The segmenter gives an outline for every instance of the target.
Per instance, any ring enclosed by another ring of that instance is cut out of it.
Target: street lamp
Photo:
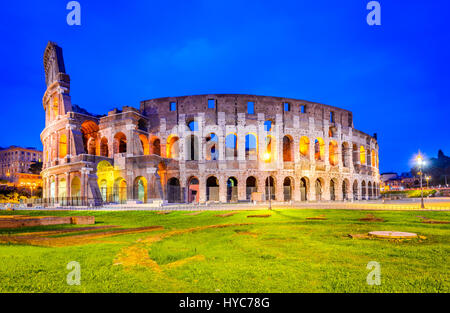
[[[269,200],[269,210],[273,209],[271,207],[271,178],[270,174],[268,178]],[[263,156],[263,158],[265,162],[269,162],[270,160],[270,153],[266,152],[265,152]]]
[[[421,207],[423,210],[424,206],[423,191],[423,187],[422,180],[423,176],[422,167],[425,163],[422,156],[421,155],[419,150],[419,153],[417,157],[416,158],[417,164],[418,162],[420,178],[421,197]]]

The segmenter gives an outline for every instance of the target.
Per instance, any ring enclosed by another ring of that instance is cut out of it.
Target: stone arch
[[[214,201],[218,202],[220,200],[219,193],[219,180],[215,177],[217,176],[209,176],[206,181],[206,200],[209,201]]]
[[[348,142],[343,142],[342,145],[342,152],[341,150],[342,156],[342,163],[344,167],[349,167],[349,150],[350,148]]]
[[[310,153],[310,141],[308,137],[306,136],[302,136],[300,139],[300,155],[309,159]]]
[[[147,136],[143,134],[139,134],[139,138],[141,143],[143,154],[144,155],[149,155],[149,142]]]
[[[64,158],[67,154],[67,146],[68,148],[67,138],[66,134],[60,134],[59,141],[59,158]]]
[[[167,158],[178,159],[179,157],[179,137],[175,135],[170,135],[167,140],[166,150],[166,154]]]
[[[361,183],[361,198],[362,200],[366,200],[366,184],[364,180]]]
[[[339,161],[338,154],[338,145],[336,141],[334,140],[330,140],[329,145],[329,162],[331,166],[335,166],[338,165],[338,159]]]
[[[63,176],[63,178],[59,178],[58,183],[58,195],[59,201],[63,201],[66,200],[67,196],[67,185],[66,180]]]
[[[246,200],[251,200],[251,196],[253,192],[257,192],[257,179],[253,176],[249,176],[246,180]]]
[[[227,202],[237,202],[238,198],[238,180],[233,176],[232,176],[227,179]]]
[[[91,137],[88,139],[87,146],[87,154],[94,155],[96,155],[96,145],[97,139],[93,137]]]
[[[376,167],[376,155],[375,150],[372,149],[371,152],[371,165],[372,167]]]
[[[257,160],[258,150],[258,144],[257,135],[253,133],[247,133],[245,137],[245,156],[246,160]]]
[[[284,201],[291,201],[293,197],[294,184],[294,180],[292,177],[288,176],[284,178],[283,185],[283,189]]]
[[[188,203],[197,202],[199,202],[199,181],[197,177],[193,176],[192,176],[187,180],[188,198],[187,196]]]
[[[314,147],[315,151],[315,160],[322,161],[326,160],[325,159],[325,144],[323,139],[319,137],[315,139],[315,143]]]
[[[272,119],[269,119],[264,122],[264,131],[265,131],[269,132],[273,130],[273,127],[275,123],[274,122]]]
[[[103,137],[100,142],[100,156],[107,157],[109,157],[109,153],[108,140],[106,137]]]
[[[196,120],[192,119],[188,121],[187,120],[186,126],[187,126],[189,131],[194,132],[199,130],[199,124]]]
[[[344,200],[348,200],[349,198],[349,184],[350,184],[348,179],[346,177],[342,182],[342,199]]]
[[[283,161],[286,162],[293,162],[293,143],[292,136],[288,135],[285,135],[283,138]]]
[[[360,156],[359,154],[360,164],[362,165],[366,165],[366,151],[364,147],[364,146],[361,145],[360,148]]]
[[[81,196],[81,185],[80,178],[77,176],[76,176],[72,178],[70,192],[71,190],[71,198],[80,198]]]
[[[149,143],[149,147],[150,153],[151,154],[159,156],[161,156],[161,142],[159,138],[157,137],[152,137]]]
[[[133,186],[133,194],[134,200],[141,201],[139,202],[146,203],[148,198],[147,192],[148,188],[147,178],[143,177],[144,176],[139,176],[135,178]]]
[[[169,203],[181,203],[181,191],[180,182],[178,178],[177,177],[173,177],[167,180],[167,199]]]
[[[331,178],[333,179],[330,179],[330,184],[329,188],[330,192],[330,199],[331,201],[335,201],[336,199],[337,180],[335,178]]]
[[[235,133],[231,133],[227,135],[225,139],[225,153],[226,159],[236,159],[238,155],[238,147],[237,136]]]
[[[317,178],[315,181],[315,191],[316,201],[321,201],[322,199],[324,184],[324,180],[321,178]]]
[[[308,200],[309,184],[309,179],[306,177],[302,177],[300,180],[300,200],[302,201],[306,201]]]
[[[372,188],[372,183],[369,181],[367,184],[368,196],[368,200],[371,200],[372,198],[373,189]]]
[[[126,203],[127,199],[127,183],[125,179],[121,177],[118,177],[114,182],[114,202],[116,202],[122,204]]]
[[[211,133],[206,136],[206,160],[218,160],[219,156],[218,147],[218,137],[215,133]]]
[[[126,153],[127,151],[127,139],[124,133],[123,132],[119,132],[115,134],[114,139],[114,154],[119,153]]]
[[[95,122],[91,120],[87,120],[82,123],[81,127],[81,131],[83,136],[83,144],[85,152],[86,153],[96,155],[95,151],[97,136],[99,129],[98,124]],[[94,141],[94,150],[89,151],[90,147],[87,145],[92,138]],[[90,152],[95,152],[93,153],[88,153]]]
[[[274,200],[276,199],[276,179],[272,176],[268,176],[265,180],[265,199],[268,200],[269,200],[269,193],[271,199]],[[269,192],[269,188],[270,186],[270,190]]]
[[[265,138],[265,155],[267,155],[271,158],[267,161],[270,162],[271,162],[275,160],[276,152],[276,139],[275,137],[271,135],[267,135]]]
[[[359,185],[357,180],[354,180],[353,187],[353,198],[354,200],[358,200],[359,199],[358,194],[358,187]]]

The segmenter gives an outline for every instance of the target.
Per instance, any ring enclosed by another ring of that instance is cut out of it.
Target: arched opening
[[[133,192],[134,196],[134,200],[136,200],[142,203],[146,203],[148,198],[147,193],[147,181],[145,177],[140,176],[135,179],[134,184]]]
[[[353,154],[353,158],[352,156],[353,162],[354,167],[356,165],[357,165],[360,160],[360,156],[359,154],[360,152],[356,144],[353,144],[352,148]]]
[[[372,167],[376,167],[376,155],[375,150],[372,149],[371,152],[371,165]]]
[[[245,156],[246,160],[257,160],[257,140],[255,135],[251,133],[250,133],[245,136]]]
[[[225,150],[226,159],[236,159],[238,154],[237,143],[237,137],[235,133],[227,135],[225,140],[226,152]]]
[[[342,199],[344,200],[348,200],[349,187],[349,183],[347,179],[344,179],[342,183]]]
[[[141,143],[143,154],[144,155],[149,155],[149,144],[147,136],[143,135],[144,134],[139,134],[139,138]]]
[[[190,135],[186,137],[186,146],[185,144],[186,150],[186,160],[199,160],[199,141],[197,136],[193,135]]]
[[[212,133],[206,137],[206,160],[218,160],[218,138],[216,134]]]
[[[283,139],[283,161],[286,162],[292,162],[293,160],[293,154],[292,147],[293,149],[292,138],[289,136],[284,136]]]
[[[80,180],[78,176],[74,176],[71,183],[71,195],[73,201],[74,197],[76,199],[81,197],[81,184]]]
[[[366,185],[365,181],[362,181],[361,186],[361,195],[362,200],[366,200]]]
[[[67,199],[67,186],[66,179],[64,178],[60,178],[58,184],[58,194],[59,202],[62,204],[64,204]]]
[[[234,177],[229,177],[227,181],[227,202],[237,202],[238,198],[238,182],[236,178]]]
[[[301,201],[307,201],[308,197],[308,194],[309,182],[308,178],[304,177],[300,179],[300,189]]]
[[[360,146],[360,164],[362,165],[366,165],[366,151],[364,147],[362,146]]]
[[[270,176],[265,179],[265,199],[267,200],[272,199],[270,200],[275,200],[275,194],[276,190],[275,185],[275,179],[271,176]],[[270,194],[270,198],[269,196]]]
[[[85,153],[95,155],[96,153],[96,144],[97,136],[99,129],[98,125],[93,121],[89,120],[84,122],[83,122],[81,126],[81,130],[83,137],[83,144],[85,152]],[[92,142],[93,139],[93,144]]]
[[[59,145],[59,158],[64,158],[67,154],[67,136],[65,134],[61,134],[60,136]]]
[[[121,177],[120,177],[115,180],[114,189],[114,202],[120,203],[121,204],[125,204],[127,200],[127,184],[126,180]]]
[[[178,159],[179,157],[179,137],[174,135],[172,135],[168,137],[166,148],[166,152],[167,158]]]
[[[325,159],[325,144],[323,139],[321,138],[316,138],[314,147],[315,149],[315,160],[320,161],[324,161]]]
[[[354,200],[358,200],[359,199],[358,194],[358,183],[356,179],[353,184],[353,198]]]
[[[188,181],[188,203],[197,202],[199,201],[199,180],[195,177],[191,177]]]
[[[349,152],[350,154],[349,148],[349,144],[347,142],[343,142],[342,145],[342,162],[344,167],[349,167]]]
[[[114,154],[119,153],[126,153],[127,151],[127,139],[125,135],[121,131],[114,136]]]
[[[308,158],[309,158],[310,145],[310,141],[308,137],[304,136],[303,135],[300,139],[300,152],[301,156]]]
[[[273,126],[273,121],[271,120],[266,120],[264,123],[264,130],[268,132],[272,130]]]
[[[320,179],[316,179],[315,184],[315,192],[317,202],[322,200],[322,191],[323,187],[322,180]]]
[[[294,180],[290,177],[285,177],[284,181],[283,182],[283,187],[284,201],[291,201],[292,199],[293,181]]]
[[[369,180],[368,185],[368,200],[371,200],[372,198],[372,192],[373,192],[372,188],[372,184]]]
[[[156,137],[155,139],[154,137],[151,143],[151,154],[159,156],[161,156],[161,144],[160,139]]]
[[[336,141],[332,140],[329,143],[329,162],[331,166],[336,166],[338,163],[338,145]]]
[[[55,199],[56,195],[56,186],[54,178],[52,178],[50,184],[50,197],[52,200]]]
[[[331,179],[330,182],[330,199],[331,201],[335,201],[336,199],[336,183],[334,179]]]
[[[104,157],[109,157],[109,154],[108,141],[106,137],[103,137],[100,142],[100,155]]]
[[[266,147],[265,151],[265,155],[269,156],[269,160],[264,160],[267,162],[271,162],[276,159],[275,158],[276,146],[275,139],[273,136],[269,135],[265,137],[265,143]]]
[[[257,192],[257,181],[255,177],[253,176],[249,176],[246,180],[246,200],[252,200],[252,194],[253,192]]]
[[[214,201],[218,202],[219,200],[219,183],[218,179],[214,176],[209,176],[206,182],[206,195],[207,201]]]
[[[175,177],[173,177],[168,180],[167,185],[167,199],[169,203],[180,203],[181,201],[181,191],[179,179]]]
[[[187,125],[190,131],[198,131],[199,129],[198,122],[194,120],[192,120],[188,122]]]
[[[99,186],[100,191],[102,198],[103,203],[111,202],[110,198],[110,194],[108,191],[108,186],[107,181],[108,180],[104,179],[100,181]]]

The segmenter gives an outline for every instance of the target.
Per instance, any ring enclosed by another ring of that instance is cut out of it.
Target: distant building
[[[0,148],[0,179],[8,181],[8,184],[18,187],[27,187],[34,188],[42,186],[42,180],[40,175],[31,173],[29,169],[32,163],[37,162],[42,162],[43,153],[35,148],[31,148],[29,147],[25,148],[17,146],[11,146],[8,148]]]
[[[393,190],[401,190],[409,188],[413,188],[417,179],[416,177],[412,176],[412,174],[408,172],[401,173],[401,176],[394,172],[389,172],[380,174],[380,178],[381,182],[380,186],[382,190],[386,191]]]

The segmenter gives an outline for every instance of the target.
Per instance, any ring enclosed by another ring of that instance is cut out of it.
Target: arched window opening
[[[218,138],[216,134],[212,133],[206,137],[206,160],[218,160],[218,148],[217,150],[218,144]]]
[[[199,144],[198,137],[194,135],[190,135],[186,137],[186,160],[199,160]]]
[[[309,154],[310,148],[309,149],[310,143],[309,138],[305,136],[302,136],[300,139],[300,152],[301,156],[309,158]]]
[[[188,184],[188,202],[190,203],[199,201],[199,182],[197,178],[195,177],[193,177],[189,179]]]
[[[149,155],[149,144],[147,136],[140,134],[139,137],[141,143],[143,154],[144,155]]]
[[[283,139],[283,161],[286,162],[292,162],[293,160],[293,155],[292,150],[293,146],[291,137],[289,136],[284,136]]]
[[[335,191],[336,186],[335,182],[332,178],[332,180],[330,180],[330,199],[331,201],[335,201],[336,199],[336,189]]]
[[[236,178],[234,177],[229,177],[227,181],[227,202],[237,202],[238,198],[238,182]]]
[[[358,182],[355,180],[353,184],[353,198],[354,200],[358,200],[359,199],[358,194]]]
[[[67,136],[65,134],[61,134],[60,136],[59,147],[59,158],[64,158],[67,154]]]
[[[252,201],[252,193],[257,192],[257,182],[255,177],[253,176],[249,176],[246,180],[246,200],[250,201],[251,199]]]
[[[329,161],[330,165],[335,166],[338,164],[338,145],[336,141],[332,140],[331,140],[329,144]]]
[[[271,176],[270,176],[266,178],[265,183],[265,199],[267,200],[272,199],[270,200],[275,200],[275,191],[276,193],[275,181],[273,177]],[[270,194],[270,198],[269,196]]]
[[[360,146],[360,164],[362,165],[366,165],[366,151],[364,147],[362,146]]]
[[[302,177],[300,181],[300,191],[301,201],[307,201],[308,195],[308,187],[309,183],[307,178],[306,177]]]
[[[273,125],[273,121],[269,120],[266,120],[264,123],[264,130],[268,132],[272,130]]]
[[[342,145],[342,162],[344,167],[349,167],[349,152],[350,154],[349,148],[349,144],[346,142],[345,141]]]
[[[120,132],[116,134],[114,138],[115,142],[114,143],[114,147],[115,153],[126,153],[127,151],[127,139],[125,135],[121,132]]]
[[[362,200],[366,200],[366,185],[365,181],[362,181],[361,186],[361,192]]]
[[[345,179],[344,181],[343,179],[342,188],[342,199],[344,200],[348,200],[348,188],[349,188],[347,179]]]
[[[237,143],[237,136],[234,134],[230,134],[228,135],[227,135],[225,140],[226,152],[226,158],[229,159],[236,159],[238,154]]]
[[[181,201],[181,191],[179,179],[175,177],[173,177],[168,180],[167,185],[167,199],[169,203],[180,203]]]
[[[146,203],[147,201],[147,181],[145,177],[140,176],[135,179],[133,191],[134,195],[134,200],[138,201],[142,203]]]
[[[294,180],[290,177],[286,177],[283,182],[283,187],[284,201],[291,201],[292,199],[293,181]]]
[[[375,150],[372,149],[371,152],[371,165],[372,167],[376,167],[376,155]]]
[[[255,135],[253,134],[247,134],[245,137],[245,154],[246,160],[257,160],[257,140]]]
[[[96,155],[96,147],[97,139],[99,128],[97,124],[93,121],[92,120],[88,120],[88,121],[83,122],[81,126],[81,130],[83,137],[83,144],[85,153],[89,154]]]
[[[106,137],[104,137],[101,139],[100,146],[100,155],[104,157],[109,157],[109,154],[108,141]]]
[[[214,176],[211,176],[207,179],[206,184],[206,195],[207,201],[213,201],[218,202],[219,200],[219,183],[218,179]]]
[[[326,160],[325,159],[325,144],[323,139],[321,138],[316,138],[315,141],[315,160],[322,161]]]
[[[315,182],[315,192],[317,202],[322,200],[322,190],[323,186],[322,185],[322,181],[319,179],[318,178]]]
[[[166,154],[168,158],[177,159],[179,158],[179,137],[173,135],[168,137],[166,148]]]
[[[152,143],[152,154],[159,156],[161,156],[161,145],[160,140],[159,138],[155,138]]]
[[[81,184],[80,180],[78,176],[76,176],[72,179],[71,186],[71,191],[70,189],[72,200],[74,200],[79,199],[81,196]]]
[[[190,131],[198,131],[199,129],[198,122],[194,120],[190,121],[189,121],[187,125]]]

